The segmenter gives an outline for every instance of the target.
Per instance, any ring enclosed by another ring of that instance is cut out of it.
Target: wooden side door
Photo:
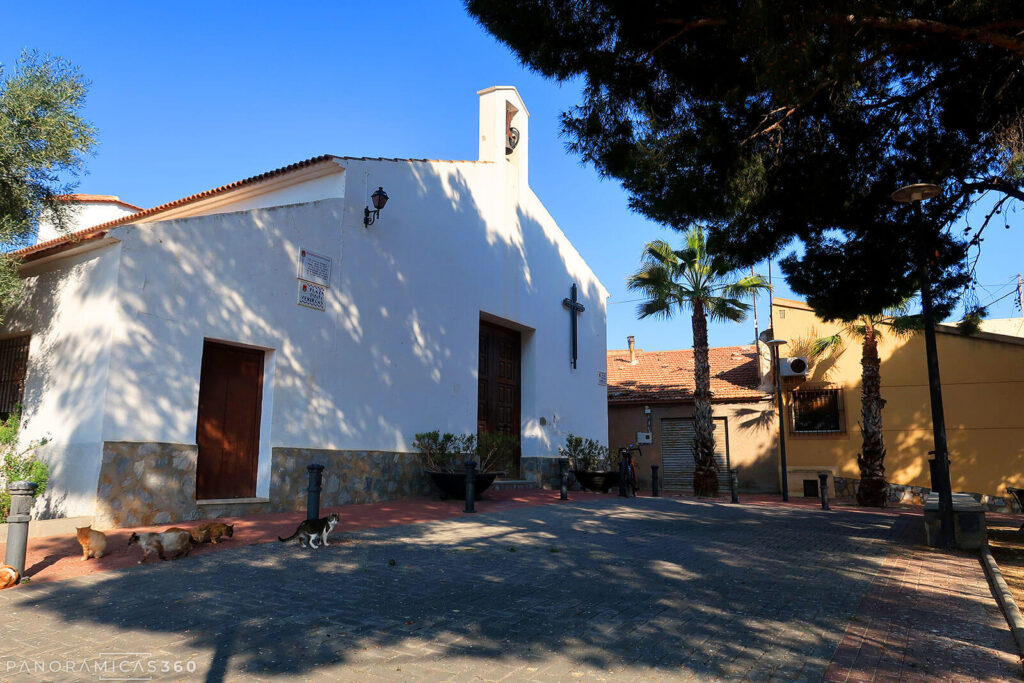
[[[520,438],[521,412],[521,345],[520,332],[481,321],[479,339],[478,394],[478,433],[504,433]],[[517,449],[512,462],[507,465],[513,471],[506,471],[506,477],[518,478],[521,451]]]
[[[198,499],[246,498],[256,496],[256,487],[263,380],[264,351],[238,347],[206,341],[203,352],[198,406],[197,437],[198,451],[196,493]]]

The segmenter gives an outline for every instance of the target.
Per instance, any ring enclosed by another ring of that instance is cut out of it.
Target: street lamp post
[[[928,257],[928,245],[924,232],[924,223],[922,218],[922,233],[918,236],[917,255],[917,265],[920,284],[924,330],[933,432],[935,463],[932,473],[932,489],[939,493],[940,533],[940,545],[949,549],[953,544],[953,512],[950,469],[945,428],[938,360]],[[902,203],[917,203],[920,218],[921,214],[921,202],[934,198],[940,194],[940,188],[933,184],[915,184],[900,188],[892,194],[892,200]]]
[[[781,371],[779,347],[787,342],[781,339],[772,339],[765,342],[772,350],[773,361],[775,369],[777,406],[779,425],[779,451],[781,474],[782,502],[788,502],[789,500],[785,437],[785,423],[783,415],[783,401],[781,383]]]

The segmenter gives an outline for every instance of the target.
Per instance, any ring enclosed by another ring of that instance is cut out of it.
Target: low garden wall
[[[924,505],[925,500],[932,490],[927,487],[913,486],[887,483],[888,499],[889,504]],[[999,512],[1023,512],[1012,496],[1002,497],[976,493],[965,492],[986,507],[988,511]],[[859,479],[836,477],[834,479],[837,498],[855,498]]]

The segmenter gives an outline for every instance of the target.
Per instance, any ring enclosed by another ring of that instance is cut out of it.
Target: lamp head
[[[895,202],[904,203],[923,201],[931,199],[937,196],[941,193],[941,189],[937,185],[929,183],[919,183],[905,186],[892,193],[891,197]]]

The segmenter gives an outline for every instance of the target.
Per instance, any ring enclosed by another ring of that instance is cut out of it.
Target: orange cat
[[[20,576],[15,568],[6,564],[2,564],[0,567],[0,589],[4,589],[15,585],[20,581]]]
[[[201,525],[192,532],[193,539],[197,542],[207,542],[215,544],[223,537],[233,537],[233,525],[229,525],[222,522],[209,522]]]
[[[80,528],[76,528],[78,541],[82,547],[83,555],[82,560],[87,561],[90,557],[98,559],[102,558],[106,550],[107,540],[105,535],[101,532],[91,529],[91,526]]]

